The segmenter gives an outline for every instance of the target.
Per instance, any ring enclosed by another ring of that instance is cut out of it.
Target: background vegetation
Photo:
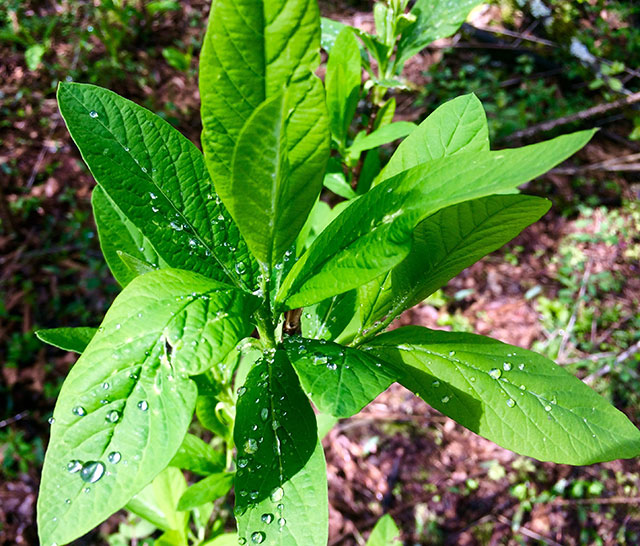
[[[577,157],[527,187],[528,192],[551,197],[555,206],[546,217],[505,248],[467,270],[442,291],[401,317],[398,322],[477,332],[541,352],[568,367],[640,424],[640,280],[638,261],[640,257],[640,111],[640,6],[630,0],[497,0],[478,9],[455,37],[437,42],[407,63],[403,88],[394,92],[398,103],[396,119],[419,121],[445,100],[473,90],[481,99],[488,113],[493,143],[508,148],[580,127],[600,126],[598,136]],[[93,183],[57,112],[55,89],[60,80],[86,81],[108,87],[160,114],[195,142],[200,142],[196,66],[208,10],[207,0],[107,1],[0,0],[0,371],[0,544],[35,544],[35,499],[50,417],[60,384],[75,357],[39,343],[32,330],[56,326],[97,325],[118,290],[101,256],[88,200]],[[580,468],[545,464],[519,457],[465,431],[395,386],[356,417],[340,422],[325,441],[331,483],[331,544],[359,544],[383,512],[395,517],[408,544],[636,544],[640,542],[640,466],[633,460]],[[372,2],[321,2],[323,14],[369,30],[373,29]],[[134,529],[118,514],[82,544],[129,544]],[[231,524],[229,506],[219,506],[220,514]],[[545,129],[536,125],[549,120],[563,121]],[[358,110],[365,114],[370,106],[361,102]]]

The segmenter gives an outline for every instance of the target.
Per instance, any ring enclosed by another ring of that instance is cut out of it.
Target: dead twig
[[[550,546],[562,546],[561,544],[536,532],[531,530],[524,526],[520,526],[515,532],[519,533],[530,538],[544,543]],[[512,526],[512,521],[506,517],[502,515],[497,515],[496,518],[497,520],[506,525]]]
[[[557,355],[557,361],[562,362],[564,358],[565,349],[576,322],[578,310],[582,302],[582,300],[586,291],[586,286],[591,273],[593,263],[593,259],[590,259],[585,267],[585,270],[583,274],[579,291],[576,300],[573,311],[566,328],[564,330]]]
[[[594,107],[583,110],[574,114],[552,120],[535,125],[523,130],[514,132],[510,137],[512,139],[521,139],[530,138],[544,132],[547,132],[558,127],[578,121],[582,121],[614,111],[634,104],[640,101],[640,91],[632,94],[612,102],[598,105]]]

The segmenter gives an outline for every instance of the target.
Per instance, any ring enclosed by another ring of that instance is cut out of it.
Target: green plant
[[[380,334],[399,313],[424,299],[467,266],[507,242],[548,210],[548,201],[515,193],[517,187],[570,156],[590,139],[592,131],[576,133],[522,148],[490,152],[486,119],[480,102],[471,94],[443,104],[403,141],[368,191],[329,212],[318,205],[331,144],[323,83],[313,74],[320,61],[320,21],[315,1],[247,2],[214,1],[200,62],[204,154],[159,117],[112,92],[91,85],[64,83],[58,89],[59,110],[98,184],[93,193],[94,213],[104,257],[122,288],[98,329],[57,329],[38,332],[46,342],[82,353],[64,382],[55,409],[38,502],[38,521],[41,544],[64,544],[76,539],[124,506],[165,531],[159,544],[219,544],[236,538],[223,534],[221,500],[211,530],[200,533],[211,503],[233,488],[239,543],[324,545],[328,538],[327,480],[318,424],[353,415],[396,380],[471,430],[521,454],[568,464],[585,464],[640,454],[640,434],[625,416],[570,374],[540,355],[481,336],[408,327]],[[170,502],[161,526],[146,493],[160,489],[153,502]],[[204,477],[186,488],[180,468]],[[200,513],[194,532],[186,512]],[[170,474],[178,481],[163,489],[159,483]],[[335,218],[324,229],[320,216]],[[206,431],[211,443],[192,433]],[[316,418],[310,402],[325,416]]]

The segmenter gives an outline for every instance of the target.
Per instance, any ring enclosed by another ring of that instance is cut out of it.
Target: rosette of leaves
[[[516,188],[569,157],[590,139],[592,132],[578,132],[524,148],[490,151],[484,110],[474,96],[463,96],[439,107],[402,142],[369,191],[330,212],[320,198],[329,149],[331,117],[327,110],[324,85],[314,74],[320,60],[320,17],[314,0],[247,1],[215,0],[200,61],[204,154],[158,116],[107,90],[90,85],[62,83],[57,93],[61,114],[97,183],[92,200],[104,257],[122,288],[98,329],[56,329],[39,333],[47,342],[82,353],[65,380],[55,409],[38,502],[39,533],[42,545],[68,544],[125,506],[164,531],[162,544],[223,543],[229,539],[218,525],[195,537],[189,519],[212,513],[212,502],[234,486],[237,539],[241,544],[322,545],[327,543],[328,511],[325,463],[314,408],[337,419],[355,414],[392,383],[397,381],[464,426],[514,451],[543,460],[579,465],[638,455],[640,435],[627,418],[573,376],[540,355],[484,337],[408,327],[381,334],[394,317],[426,297],[466,267],[510,240],[549,209],[546,199],[518,194]],[[212,431],[217,448],[189,433],[194,413],[201,426]],[[187,489],[177,469],[186,469],[203,478]]]

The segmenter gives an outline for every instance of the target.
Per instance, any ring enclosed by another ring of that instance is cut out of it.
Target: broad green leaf
[[[357,299],[357,295],[356,291],[349,291],[318,303],[304,309],[301,318],[301,329],[303,337],[314,339],[334,340],[347,326],[356,312]]]
[[[180,498],[177,505],[178,510],[189,510],[215,500],[227,494],[233,483],[233,473],[221,472],[220,473],[212,474],[192,485],[185,491]]]
[[[332,135],[341,148],[345,147],[349,128],[357,107],[360,94],[361,76],[361,58],[358,41],[350,27],[346,27],[341,30],[336,39],[335,46],[329,55],[325,80],[327,106],[329,115],[329,123]]]
[[[449,101],[440,106],[423,121],[406,139],[402,141],[379,176],[378,180],[382,181],[410,168],[428,161],[463,152],[480,152],[489,150],[489,139],[487,121],[483,106],[474,94],[466,94]]]
[[[275,489],[270,496],[248,507],[245,511],[236,514],[239,537],[245,539],[247,545],[261,542],[270,546],[289,546],[294,545],[317,546],[326,546],[328,542],[328,505],[327,472],[322,445],[318,438],[313,452],[303,467],[279,488]]]
[[[365,135],[360,133],[349,148],[347,152],[350,157],[357,158],[363,151],[378,147],[383,145],[405,137],[410,134],[416,129],[416,125],[412,122],[400,121],[385,125],[369,134]]]
[[[287,148],[287,93],[269,98],[256,109],[245,125],[239,136],[233,158],[233,173],[231,179],[217,185],[221,197],[227,206],[254,255],[263,266],[266,274],[270,279],[272,269],[295,240],[319,194],[319,188],[298,177],[291,177]]]
[[[331,430],[339,420],[339,419],[331,415],[324,413],[317,413],[316,417],[318,432],[318,436],[321,441]]]
[[[127,285],[111,306],[97,332],[66,378],[54,410],[49,447],[46,453],[38,502],[38,524],[41,542],[64,544],[84,534],[123,506],[169,464],[183,441],[192,417],[196,399],[196,385],[187,377],[217,364],[252,328],[244,316],[251,311],[254,298],[233,288],[191,272],[167,269],[152,272],[137,278]]]
[[[44,329],[35,331],[36,336],[42,341],[48,344],[64,350],[78,353],[82,353],[96,333],[98,328],[84,327],[75,327],[73,328],[60,328]]]
[[[400,532],[393,519],[388,513],[378,520],[367,541],[366,546],[398,546],[402,544]]]
[[[341,31],[345,28],[351,28],[344,23],[324,17],[321,17],[321,46],[329,55],[334,46],[336,40]]]
[[[91,85],[61,82],[58,91],[59,107],[70,133],[96,180],[110,200],[137,230],[143,232],[157,254],[171,267],[193,271],[223,282],[232,282],[248,291],[254,291],[258,268],[230,216],[215,193],[201,154],[195,146],[158,116],[110,91]],[[131,237],[131,230],[122,225],[121,238]],[[105,212],[113,218],[113,210]]]
[[[397,47],[395,64],[397,72],[401,71],[404,64],[408,59],[423,49],[433,41],[453,35],[463,23],[472,9],[479,4],[482,0],[416,0],[411,10],[411,14],[416,16],[416,21],[405,28],[399,41]]]
[[[384,181],[359,198],[351,200],[345,210],[319,235],[306,253],[302,255],[280,287],[276,300],[282,307],[293,308],[309,305],[362,285],[378,277],[402,261],[410,251],[413,230],[420,222],[439,210],[452,205],[512,189],[542,174],[581,148],[591,137],[594,131],[585,131],[562,136],[552,140],[520,148],[490,152],[465,153],[430,161],[412,168]]]
[[[471,430],[515,452],[542,460],[565,464],[582,465],[611,460],[634,457],[640,454],[640,431],[620,412],[574,376],[541,355],[488,338],[471,334],[434,331],[419,327],[405,327],[378,336],[366,344],[363,349],[395,366],[401,374],[397,380],[437,409]]]
[[[254,533],[269,534],[267,544],[326,544],[326,529],[319,533],[319,526],[327,526],[323,515],[326,505],[326,472],[321,448],[318,443],[316,420],[312,409],[300,386],[299,381],[284,351],[279,350],[274,353],[267,353],[250,371],[243,386],[239,391],[234,437],[238,452],[235,492],[239,536],[250,542]],[[261,518],[265,514],[271,514],[271,518]]]
[[[33,44],[28,47],[25,52],[25,60],[27,67],[30,71],[34,71],[38,69],[39,66],[46,51],[45,47],[41,44]]]
[[[187,483],[181,471],[176,468],[165,468],[155,479],[127,503],[126,508],[130,511],[153,524],[158,528],[165,531],[177,530],[183,544],[186,539],[185,534],[189,514],[177,510],[178,500],[187,489]]]
[[[290,178],[295,185],[306,183],[308,192],[318,194],[321,188],[322,176],[329,152],[329,132],[323,84],[313,73],[320,61],[320,21],[317,3],[313,0],[253,0],[249,2],[238,2],[234,0],[217,0],[212,3],[208,27],[201,55],[199,82],[202,103],[201,112],[203,125],[202,142],[208,168],[216,187],[230,179],[232,174],[232,156],[241,131],[249,117],[261,103],[288,88],[287,149],[290,165]]]
[[[254,364],[238,394],[234,439],[237,447],[236,508],[241,511],[254,503],[267,497],[304,466],[314,449],[317,437],[315,417],[285,352],[278,350],[275,354],[269,353]]]
[[[218,436],[225,438],[228,434],[228,425],[222,422],[222,418],[217,410],[220,402],[220,397],[222,381],[219,373],[214,375],[213,370],[210,370],[202,374],[192,377],[198,388],[198,395],[195,408],[198,421],[202,426],[211,431]]]
[[[413,235],[413,246],[407,258],[389,272],[360,289],[359,298],[363,329],[371,328],[376,321],[381,321],[378,329],[385,327],[401,312],[419,303],[464,269],[505,244],[548,211],[550,204],[546,199],[521,195],[494,195],[461,203],[441,210],[418,225]]]
[[[158,268],[165,268],[170,266],[158,253],[152,244],[134,224],[114,204],[100,186],[96,186],[92,193],[92,206],[101,248],[108,266],[117,282],[123,287],[146,269],[145,264],[151,264]]]
[[[319,411],[338,417],[349,417],[357,413],[382,392],[388,388],[395,379],[395,370],[389,371],[376,359],[358,350],[322,340],[313,340],[296,336],[285,339],[285,348],[290,360],[298,375],[301,385]]]
[[[206,476],[210,474],[219,472],[224,469],[226,462],[224,454],[215,450],[215,449],[198,437],[192,434],[187,434],[177,452],[169,464],[172,466],[189,471],[196,474]]]

